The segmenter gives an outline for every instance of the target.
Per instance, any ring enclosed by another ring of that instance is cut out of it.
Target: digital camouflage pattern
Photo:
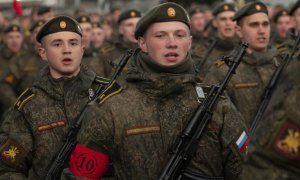
[[[16,103],[15,107],[9,109],[1,125],[0,134],[0,140],[1,144],[0,149],[1,154],[0,169],[0,179],[42,179],[47,171],[49,165],[63,143],[68,130],[81,111],[83,107],[89,100],[89,89],[92,85],[97,86],[95,82],[95,73],[85,68],[81,68],[80,72],[76,77],[68,78],[63,77],[58,79],[53,79],[50,75],[49,68],[45,67],[31,89],[26,91],[21,95]]]
[[[264,117],[258,126],[254,134],[255,139],[249,143],[249,154],[242,173],[242,179],[248,180],[253,179],[287,180],[294,180],[299,179],[300,175],[300,114],[299,110],[300,100],[299,85],[300,65],[298,61],[292,61],[285,73],[279,82],[278,86],[271,100],[268,108]]]
[[[78,142],[83,145],[98,151],[109,154],[114,166],[115,174],[115,179],[132,179],[130,180],[151,179],[156,180],[161,172],[167,161],[169,156],[169,151],[175,140],[184,128],[196,108],[199,104],[195,88],[196,78],[192,62],[190,58],[174,67],[168,68],[154,64],[146,54],[140,51],[130,60],[131,64],[126,80],[129,86],[120,93],[113,96],[100,105],[96,104],[88,108],[88,112],[80,132],[78,138]],[[235,179],[241,171],[241,165],[242,157],[236,144],[236,140],[244,129],[244,125],[239,114],[229,101],[221,99],[213,116],[213,120],[209,124],[200,143],[196,156],[192,161],[189,167],[189,171],[204,177],[220,177],[224,176],[227,179]]]
[[[224,56],[228,56],[234,49],[237,45],[239,40],[236,37],[232,38],[225,39],[221,39],[217,37],[215,37],[209,41],[212,42],[206,46],[206,50],[205,52],[201,52],[201,44],[195,45],[195,46],[192,52],[194,54],[200,56],[202,55],[203,59],[203,61],[200,66],[199,69],[199,75],[201,80],[203,80],[208,72],[209,72],[211,67],[214,65],[215,61],[220,59]],[[212,50],[209,54],[208,52],[208,48],[209,50],[212,46]],[[204,59],[204,57],[205,56],[208,58]]]
[[[239,66],[236,70],[236,74],[232,78],[229,83],[226,91],[230,98],[233,103],[242,114],[246,122],[247,127],[249,128],[254,118],[261,99],[263,93],[265,88],[269,81],[276,67],[280,62],[282,58],[273,48],[269,48],[266,52],[253,52],[252,54],[246,53],[243,58]],[[216,84],[220,82],[225,76],[225,75],[228,70],[228,66],[223,62],[225,61],[218,60],[207,75],[203,82],[210,84]]]

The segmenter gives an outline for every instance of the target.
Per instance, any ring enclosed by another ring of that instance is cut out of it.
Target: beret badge
[[[262,9],[260,5],[258,3],[255,7],[257,11],[260,11]]]
[[[171,7],[169,9],[168,7],[167,13],[169,17],[175,17],[176,13],[175,9]]]
[[[66,27],[66,22],[64,21],[60,21],[60,25],[59,23],[61,29],[65,29]]]

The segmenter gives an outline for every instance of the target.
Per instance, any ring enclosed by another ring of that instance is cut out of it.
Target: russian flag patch
[[[245,131],[244,130],[236,142],[236,144],[238,147],[240,151],[241,152],[245,152],[246,149],[249,141],[249,138]]]

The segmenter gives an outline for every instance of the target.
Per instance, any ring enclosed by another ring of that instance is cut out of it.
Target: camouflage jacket
[[[242,179],[259,179],[282,180],[294,180],[299,179],[300,175],[300,112],[299,113],[300,97],[299,85],[300,83],[299,79],[300,73],[299,71],[300,65],[299,61],[293,61],[284,72],[285,72],[284,76],[281,78],[264,117],[254,133],[255,141],[251,141],[249,145],[249,155],[245,164]]]
[[[232,78],[229,83],[226,91],[234,104],[241,113],[245,120],[249,128],[254,117],[260,102],[262,94],[278,64],[283,58],[275,52],[277,51],[270,49],[266,52],[261,53],[255,52],[251,54],[246,53],[236,71],[236,74]],[[217,60],[212,68],[209,73],[204,80],[205,83],[210,84],[218,84],[224,78],[227,71],[228,71],[228,67],[222,60]]]
[[[52,160],[64,141],[67,131],[81,111],[83,107],[89,100],[89,88],[98,84],[95,80],[95,73],[83,67],[77,76],[70,78],[65,78],[53,79],[50,75],[48,65],[42,71],[32,88],[25,91],[18,99],[14,107],[10,108],[1,125],[0,134],[0,140],[1,144],[0,149],[1,153],[0,170],[0,179],[43,179],[47,171]]]
[[[146,60],[148,56],[141,52],[131,58],[131,65],[126,79],[129,86],[120,93],[115,95],[103,102],[100,101],[100,106],[96,104],[90,107],[87,114],[86,119],[79,134],[78,141],[81,144],[92,149],[109,154],[113,162],[115,173],[115,179],[132,179],[130,180],[151,179],[156,180],[166,164],[169,157],[170,149],[178,135],[182,132],[192,114],[199,104],[199,99],[196,92],[196,78],[190,63],[191,58],[179,66],[167,68],[156,65],[149,65],[152,60]],[[189,171],[203,177],[224,177],[230,179],[235,179],[241,171],[241,164],[242,156],[236,144],[237,139],[244,129],[243,122],[239,114],[229,101],[225,100],[221,100],[218,105],[212,120],[209,124],[198,146],[198,150],[189,167]]]

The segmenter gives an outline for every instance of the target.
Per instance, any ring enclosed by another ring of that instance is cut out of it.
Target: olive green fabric
[[[249,154],[245,164],[241,179],[249,180],[252,179],[288,180],[297,180],[300,176],[300,165],[299,161],[300,151],[299,137],[300,129],[300,111],[299,113],[300,97],[299,89],[300,87],[299,74],[300,63],[296,60],[290,63],[279,82],[263,118],[259,123],[254,135],[255,139],[249,143]]]
[[[268,14],[268,12],[267,8],[264,3],[257,1],[252,2],[248,3],[239,10],[236,13],[232,20],[234,21],[238,21],[244,17],[247,16],[249,16],[256,13],[263,13]]]
[[[159,22],[179,21],[184,23],[189,27],[190,27],[189,22],[189,18],[187,13],[183,7],[175,3],[167,2],[169,3],[164,3],[157,6],[156,6],[148,11],[146,13],[139,21],[137,24],[135,34],[135,38],[137,39],[138,37],[143,35],[146,30],[152,23]]]
[[[51,162],[63,143],[68,130],[84,107],[89,100],[89,89],[92,87],[96,88],[99,84],[94,81],[95,77],[95,73],[83,67],[81,69],[78,75],[71,78],[64,77],[57,79],[52,78],[49,71],[49,67],[45,67],[39,75],[32,88],[21,95],[18,100],[15,107],[10,108],[5,117],[0,127],[0,149],[1,153],[0,168],[0,179],[23,179],[40,180],[45,176]]]
[[[228,11],[231,11],[236,12],[236,8],[235,8],[234,4],[228,3],[220,3],[216,5],[212,10],[212,14],[215,16],[220,13]]]
[[[269,82],[276,68],[282,60],[282,56],[280,56],[272,46],[265,52],[254,52],[250,54],[246,53],[240,63],[229,83],[226,91],[232,101],[243,116],[246,122],[247,127],[250,128],[251,123],[254,118],[263,93],[265,88]],[[217,60],[208,73],[203,81],[208,84],[217,84],[221,82],[224,78],[229,68],[223,61]]]
[[[300,1],[298,0],[297,1],[297,3],[296,1],[290,9],[289,14],[292,16],[295,11],[300,7]]]
[[[80,131],[78,142],[83,145],[98,151],[109,154],[113,164],[115,172],[115,179],[123,179],[138,180],[143,179],[152,180],[157,180],[169,157],[169,152],[172,145],[187,123],[192,114],[199,104],[195,87],[197,78],[193,72],[192,65],[182,64],[186,68],[179,68],[182,73],[160,73],[153,69],[154,65],[147,66],[148,64],[143,62],[151,59],[138,50],[130,61],[130,67],[127,75],[128,87],[118,94],[111,97],[100,105],[93,105],[88,108],[86,119]],[[229,101],[221,99],[214,113],[213,118],[209,124],[198,146],[199,148],[188,169],[200,176],[213,178],[223,176],[227,179],[235,179],[241,171],[241,162],[242,158],[235,143],[237,138],[244,129],[243,123],[239,114]],[[186,61],[192,61],[188,57]]]
[[[135,9],[129,9],[131,10],[127,10],[121,13],[118,20],[118,24],[119,24],[123,21],[130,18],[134,18],[141,17],[141,12]]]
[[[76,22],[73,18],[66,16],[58,16],[50,20],[42,26],[36,37],[37,42],[41,42],[42,38],[45,36],[53,33],[67,31],[76,33],[82,36],[82,30],[80,26],[77,21]]]

